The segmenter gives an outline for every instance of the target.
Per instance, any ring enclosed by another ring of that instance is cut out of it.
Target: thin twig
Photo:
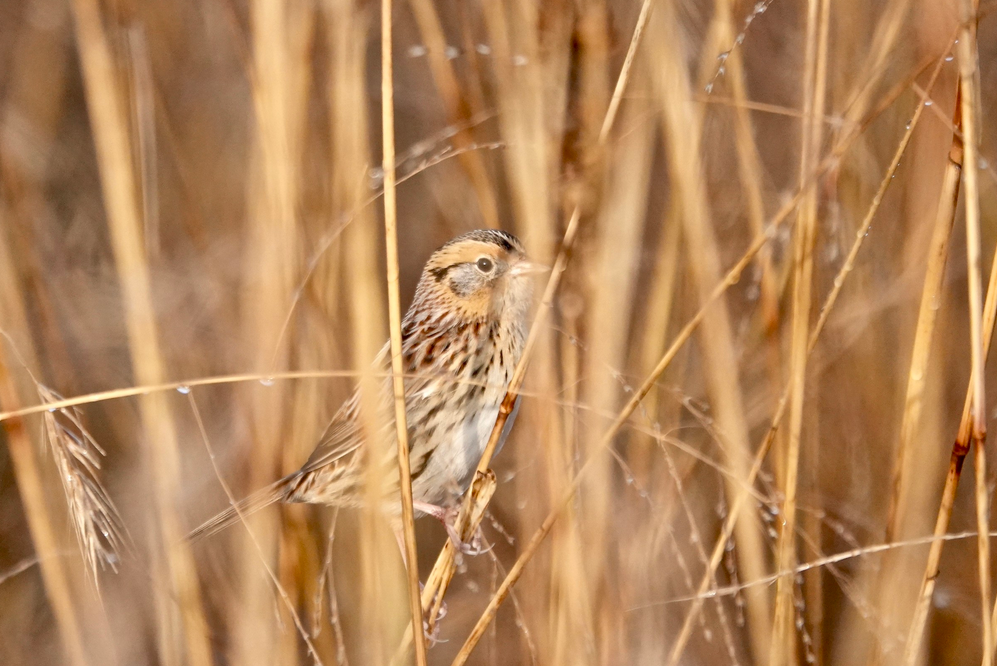
[[[802,573],[868,555],[904,548],[920,546],[940,541],[947,542],[979,537],[975,530],[956,533],[939,535],[930,535],[896,542],[879,544],[852,549],[796,565],[788,572],[779,571],[759,579],[735,585],[720,587],[692,595],[643,604],[626,609],[627,613],[658,607],[688,602],[694,602],[734,595],[751,588],[771,585],[784,576]],[[989,538],[997,537],[997,532],[989,532]]]
[[[554,296],[566,267],[577,234],[583,207],[579,203],[574,208],[567,225],[564,236],[539,308],[529,334],[520,360],[515,369],[506,395],[501,405],[497,419],[478,466],[478,472],[483,473],[488,469],[507,419],[511,412],[523,381],[531,353],[539,337],[544,323],[552,307]],[[616,86],[599,133],[598,142],[600,146],[605,144],[615,120],[629,79],[634,60],[652,5],[651,0],[644,0]],[[464,509],[461,516],[462,522],[468,512]]]
[[[187,399],[216,477],[231,505],[236,511],[259,556],[260,561],[290,614],[299,633],[316,663],[321,666],[323,663],[298,614],[294,603],[280,582],[269,564],[259,541],[247,521],[246,517],[239,507],[239,503],[224,478],[218,466],[215,453],[210,441],[193,392],[187,393]]]

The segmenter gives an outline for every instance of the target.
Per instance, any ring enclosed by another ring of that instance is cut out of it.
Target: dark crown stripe
[[[445,244],[439,249],[442,249],[464,241],[474,241],[493,244],[508,252],[515,252],[524,253],[523,244],[513,235],[507,232],[499,230],[474,230],[458,236]]]

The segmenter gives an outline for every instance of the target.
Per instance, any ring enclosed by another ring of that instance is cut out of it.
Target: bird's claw
[[[480,526],[476,529],[470,541],[464,541],[461,537],[456,528],[456,524],[459,513],[458,508],[450,507],[443,511],[440,520],[446,530],[452,544],[459,553],[471,556],[476,556],[490,551],[492,546],[484,547],[482,532]]]
[[[463,554],[471,556],[476,556],[490,551],[493,546],[483,547],[483,539],[480,526],[475,532],[470,541],[463,541],[453,525],[451,521],[445,521],[444,524],[451,542],[457,551]]]
[[[423,620],[423,629],[430,648],[441,642],[446,642],[440,640],[439,636],[441,620],[447,616],[448,612],[446,601],[440,600],[440,605],[436,612],[435,618],[431,616],[437,597],[434,596],[433,601]],[[424,585],[420,582],[420,590],[424,589]]]
[[[440,630],[440,626],[438,621],[431,624],[428,619],[423,619],[423,629],[427,642],[427,647],[433,648],[437,643],[441,642],[439,636]]]

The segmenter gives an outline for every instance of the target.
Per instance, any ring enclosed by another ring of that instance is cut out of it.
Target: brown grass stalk
[[[587,405],[617,411],[621,405],[619,383],[613,380],[606,369],[625,367],[630,329],[622,323],[628,320],[639,287],[638,276],[642,235],[650,189],[650,174],[654,143],[654,125],[648,123],[620,140],[613,171],[607,175],[603,206],[591,223],[597,249],[590,261],[587,282],[582,288],[589,295],[584,319],[580,322],[591,342],[586,348],[586,369],[588,374],[602,380],[583,383],[582,400]],[[614,496],[611,460],[604,457],[590,475],[585,492],[579,499],[578,513],[585,518],[579,525],[579,534],[587,554],[572,575],[574,589],[583,597],[595,598],[605,586],[615,587],[616,583],[605,575],[613,518]],[[620,618],[593,603],[566,604],[574,615],[586,614],[591,617],[578,617],[569,631],[595,634],[585,628],[589,622],[612,635],[618,635],[622,628],[613,626]],[[578,455],[587,458],[598,451],[600,433],[593,429],[578,431]],[[641,115],[646,105],[636,101],[622,110],[621,121]],[[572,644],[583,649],[580,654],[566,657],[575,663],[584,663],[581,654],[587,650],[576,640]],[[634,78],[634,85],[640,85],[646,77],[641,69]]]
[[[628,334],[627,319],[632,305],[623,298],[608,300],[613,284],[626,293],[639,266],[640,250],[631,241],[640,237],[644,211],[633,200],[646,196],[647,168],[631,175],[634,197],[620,195],[632,184],[616,172],[631,169],[634,162],[644,160],[653,139],[647,136],[648,125],[642,122],[633,132],[645,135],[642,145],[621,132],[620,145],[601,144],[598,139],[611,95],[611,68],[607,67],[611,29],[605,2],[549,2],[542,13],[550,23],[543,44],[550,52],[542,79],[564,81],[547,95],[549,109],[564,109],[563,117],[547,123],[547,135],[563,137],[564,148],[548,158],[552,175],[567,182],[553,198],[566,215],[575,205],[583,206],[583,226],[591,229],[592,245],[582,244],[560,291],[574,296],[576,306],[554,311],[555,326],[540,341],[533,354],[533,383],[547,392],[566,386],[565,398],[575,403],[604,404],[615,399],[614,383],[605,370],[624,366],[618,358],[606,364],[606,353],[615,355]],[[622,619],[608,603],[592,603],[616,592],[617,578],[602,574],[614,551],[612,508],[613,469],[606,463],[595,475],[584,497],[570,509],[552,538],[549,560],[533,572],[533,580],[549,579],[546,605],[547,660],[582,665],[597,663],[614,636],[620,635]],[[580,427],[583,417],[573,405],[558,414],[543,413],[538,425],[547,443],[547,497],[557,497],[568,483],[577,457],[593,443],[592,432]],[[527,231],[547,240],[540,256],[553,256],[552,222],[530,223]],[[519,524],[541,521],[545,507],[539,506]],[[606,243],[630,257],[617,263]],[[602,305],[612,308],[613,316],[592,317]],[[625,113],[619,125],[627,126],[637,114]],[[593,343],[589,347],[578,339],[584,335]],[[605,169],[603,164],[616,163],[619,169]],[[636,79],[628,88],[641,86]],[[603,381],[587,381],[591,375]],[[530,534],[521,529],[520,539]]]
[[[343,265],[336,268],[342,275],[343,294],[350,325],[352,375],[359,378],[361,394],[361,427],[373,450],[381,451],[386,444],[380,437],[378,396],[384,381],[373,364],[388,333],[383,305],[387,301],[379,276],[384,272],[376,260],[386,249],[379,237],[378,221],[371,204],[380,199],[382,191],[370,193],[366,187],[367,168],[376,163],[370,154],[373,130],[366,105],[368,60],[366,40],[358,40],[356,35],[368,33],[371,16],[355,3],[328,2],[327,6],[331,77],[329,99],[334,223],[322,236],[310,257],[285,317],[285,327],[302,299],[303,289],[326,253],[344,231]],[[386,527],[375,509],[361,511],[358,548],[361,597],[357,601],[363,640],[357,653],[361,662],[385,663],[397,627],[385,627],[389,620],[412,621],[402,595],[407,586],[387,585],[389,572],[397,571],[396,548],[391,548],[383,533]],[[365,481],[371,507],[377,506],[382,481],[379,466],[369,464]],[[351,633],[346,622],[336,629],[349,641]],[[388,611],[389,605],[405,613]]]
[[[701,304],[709,302],[711,288],[722,280],[720,246],[704,177],[706,169],[701,157],[704,125],[703,108],[693,102],[693,85],[684,62],[685,40],[679,29],[678,15],[672,3],[661,6],[655,26],[659,31],[653,41],[657,49],[654,59],[660,63],[656,82],[668,144],[668,164],[681,212],[685,248],[688,255],[695,258],[687,263],[693,287]],[[736,356],[733,327],[728,303],[723,299],[705,312],[703,326],[697,329],[708,396],[714,411],[717,431],[722,434],[727,463],[741,480],[747,476],[750,458],[744,396]],[[739,547],[738,573],[751,580],[765,574],[768,555],[759,520],[754,514],[743,514],[736,526]],[[753,590],[746,594],[746,618],[752,658],[764,662],[767,658],[771,636],[771,598],[766,590]],[[736,496],[737,490],[728,479],[726,491],[728,498]]]
[[[427,616],[427,625],[425,631],[432,635],[439,624],[444,595],[450,584],[456,571],[458,555],[454,544],[448,540],[438,555],[433,568],[421,592],[421,609]],[[496,487],[495,474],[490,470],[485,473],[476,475],[468,491],[472,499],[471,509],[472,515],[460,536],[462,540],[469,541],[483,518]],[[412,641],[412,627],[408,627],[391,663],[401,665]]]
[[[978,534],[974,530],[949,533],[940,536],[930,535],[893,542],[852,548],[829,555],[822,556],[812,560],[796,564],[792,573],[798,574],[827,567],[861,557],[910,547],[926,545],[939,540],[947,542],[960,541],[978,538]],[[645,604],[627,609],[631,612],[659,606],[690,602],[703,598],[718,598],[736,595],[747,588],[773,585],[783,572],[777,572],[757,580],[749,581],[735,585],[728,585],[711,590],[705,594],[683,596]],[[997,537],[997,532],[990,532],[990,538]]]
[[[974,449],[978,543],[978,566],[981,608],[983,666],[990,666],[993,662],[992,648],[994,640],[990,617],[990,590],[991,586],[989,524],[990,499],[987,484],[985,441],[986,437],[985,358],[982,343],[982,322],[980,199],[978,178],[979,164],[979,126],[981,110],[976,18],[980,0],[960,0],[961,37],[957,49],[961,101],[961,125],[964,155],[963,171],[965,204],[972,375],[973,387],[973,416],[972,441]]]
[[[815,184],[811,184],[804,188],[795,231],[794,261],[796,266],[794,286],[790,373],[791,379],[789,434],[784,471],[782,519],[777,547],[776,571],[787,572],[792,569],[796,559],[796,505],[802,434],[813,267],[813,249],[816,238],[818,201]],[[823,66],[818,64],[818,42],[826,44],[826,14],[818,0],[809,0],[808,5],[803,80],[803,105],[804,117],[801,129],[800,181],[806,183],[820,147],[821,124],[815,120],[815,114],[823,114]],[[790,575],[782,575],[777,584],[775,611],[770,659],[772,664],[787,665],[794,663],[797,647],[793,616],[795,579]],[[818,66],[821,75],[818,81]]]
[[[834,280],[832,289],[821,308],[819,316],[807,344],[808,355],[812,352],[845,283],[845,279],[854,268],[855,261],[888,188],[920,118],[923,101],[923,96],[909,126],[884,176],[862,223],[857,229],[853,243],[843,264]],[[703,595],[714,582],[714,577],[739,515],[748,495],[742,490],[735,498],[711,555],[710,564],[700,583],[698,595]],[[778,404],[763,442],[757,452],[745,482],[749,487],[753,485],[775,436],[789,402],[793,383],[788,383]],[[692,625],[702,608],[702,601],[696,601],[685,617],[678,638],[674,641],[668,662],[669,666],[676,666],[691,634]],[[858,135],[856,131],[837,144],[830,157],[824,160],[811,180],[820,176],[830,165],[835,156],[844,154]],[[783,209],[788,217],[802,198],[804,190],[800,190],[795,199]],[[937,76],[943,61],[939,58],[931,83]],[[862,124],[868,125],[875,113]],[[804,186],[810,185],[809,179]]]
[[[299,271],[301,231],[298,215],[301,140],[311,68],[307,60],[313,9],[308,4],[275,0],[255,0],[247,5],[249,58],[247,67],[249,114],[246,180],[243,193],[246,217],[239,324],[246,333],[245,362],[258,371],[285,369],[291,362],[292,345],[281,337],[281,316],[289,309],[291,294]],[[289,471],[288,466],[301,463],[290,454],[309,445],[292,439],[305,433],[288,427],[290,387],[266,380],[263,387],[240,394],[251,404],[246,443],[239,448],[252,463],[245,468],[248,488],[260,488]],[[252,663],[290,650],[287,639],[272,619],[274,600],[267,578],[260,575],[258,555],[253,549],[245,548],[235,551],[235,575],[238,581],[237,593],[227,598],[227,617],[243,614],[255,618],[253,622],[230,622],[228,656],[234,663]],[[286,585],[287,540],[282,537],[273,511],[253,519],[254,533],[264,551],[275,560],[270,563]]]
[[[810,113],[811,160],[815,160],[823,145],[824,129],[823,119],[827,103],[828,89],[830,14],[830,0],[820,0],[820,10],[813,93],[814,101]],[[824,597],[823,578],[820,573],[814,572],[806,576],[800,594],[805,597],[806,613],[809,623],[811,642],[805,646],[808,655],[813,654],[820,664],[823,647],[823,635]],[[803,524],[805,542],[820,544],[822,527],[816,512],[805,513]],[[811,461],[820,460],[819,430],[815,427],[807,442],[806,453]],[[812,465],[807,480],[808,490],[813,491],[817,484],[816,466]],[[815,209],[812,213],[816,237],[817,213]],[[811,238],[811,264],[815,245]],[[810,408],[811,416],[817,413],[815,408]]]
[[[955,215],[961,167],[959,163],[950,160],[946,166],[933,232],[929,248],[927,265],[915,329],[900,436],[891,483],[892,490],[888,507],[885,541],[893,541],[904,521],[904,511],[908,504],[907,495],[909,487],[904,477],[910,473],[912,448],[920,423],[928,364],[942,290],[944,273]],[[922,103],[915,112],[915,120],[923,108]]]
[[[244,373],[229,375],[218,375],[154,384],[143,384],[125,388],[94,392],[68,398],[53,399],[51,403],[41,403],[17,409],[0,412],[0,422],[7,420],[46,412],[51,409],[64,409],[128,398],[151,393],[185,392],[189,389],[207,386],[223,386],[228,384],[257,383],[263,382],[275,384],[282,380],[339,379],[346,378],[355,379],[363,373],[355,370],[298,370],[269,373]],[[530,397],[543,397],[540,392],[522,392]],[[388,373],[372,373],[377,378],[388,378]],[[427,375],[415,375],[405,374],[406,377],[424,377]]]
[[[420,666],[426,666],[426,639],[422,629],[422,608],[419,589],[418,556],[415,537],[413,500],[406,412],[402,347],[397,234],[397,215],[395,159],[394,102],[394,78],[392,40],[392,0],[381,0],[381,69],[383,161],[384,183],[384,218],[386,242],[386,265],[388,292],[388,306],[393,393],[400,483],[401,514],[408,578],[408,589],[416,662]]]
[[[944,540],[939,537],[946,534],[951,517],[961,471],[970,447],[973,428],[972,406],[973,386],[972,377],[967,392],[958,434],[953,447],[934,529],[925,570],[908,634],[902,663],[906,666],[912,666],[917,662],[938,575]],[[984,358],[988,353],[993,332],[993,326],[997,312],[997,262],[993,263],[983,311],[984,333],[982,342]],[[962,158],[963,153],[959,150],[952,159]]]
[[[153,307],[149,271],[142,238],[141,211],[131,158],[128,115],[125,110],[98,4],[92,0],[75,0],[73,4],[79,47],[108,223],[120,284],[135,379],[142,383],[161,383],[165,375],[165,365],[158,342],[158,334]],[[183,630],[173,627],[169,615],[161,616],[159,626],[167,652],[163,657],[168,663],[187,663],[196,666],[209,666],[211,659],[193,556],[183,536],[175,506],[180,487],[180,457],[174,423],[164,396],[159,393],[139,398],[142,421],[147,434],[150,469],[153,473],[156,521],[160,527],[168,583],[164,587],[177,595]]]
[[[679,212],[676,206],[671,206],[662,221],[665,228],[661,242],[661,259],[652,274],[649,292],[651,299],[647,306],[645,331],[642,339],[638,367],[651,367],[664,353],[667,340],[663,332],[669,331],[673,322],[678,316],[675,305],[680,279],[678,268],[681,244],[681,225],[678,219]],[[638,448],[631,452],[630,460],[636,471],[651,467],[650,455],[653,449],[649,446],[645,451]],[[667,404],[665,394],[659,390],[650,400],[647,410],[651,418],[661,422],[659,415]]]
[[[575,207],[567,224],[560,248],[538,310],[528,336],[522,356],[513,374],[508,391],[501,405],[497,419],[478,465],[477,472],[483,474],[488,470],[504,425],[512,410],[523,381],[532,350],[535,345],[552,306],[556,291],[566,267],[578,230],[582,211],[580,205]],[[651,0],[644,0],[627,54],[599,135],[600,143],[605,143],[615,120],[623,94],[629,79],[633,61],[651,10]],[[468,520],[470,495],[458,520],[458,531],[463,531]]]
[[[983,398],[983,365],[989,352],[997,306],[997,260],[993,264],[985,302],[980,310],[980,252],[977,125],[979,110],[976,36],[976,5],[971,0],[960,4],[961,27],[957,53],[959,61],[959,102],[956,107],[956,125],[961,131],[961,138],[954,136],[950,161],[961,166],[966,190],[967,258],[969,278],[972,371],[958,434],[952,452],[934,529],[935,536],[947,532],[963,463],[971,444],[977,448],[976,475],[977,525],[985,530],[978,540],[978,561],[983,622],[983,664],[993,663],[993,628],[991,624],[988,526],[989,499],[986,487],[985,442],[985,406]],[[937,577],[943,542],[936,539],[931,545],[904,651],[903,664],[913,666],[919,654]]]
[[[924,279],[913,344],[898,445],[891,477],[891,491],[886,517],[885,542],[892,542],[901,534],[910,498],[910,474],[914,473],[914,444],[919,433],[927,376],[928,365],[942,291],[945,268],[955,217],[961,168],[958,162],[950,160],[945,169],[934,226],[927,257],[927,268]],[[884,575],[870,585],[878,586],[882,604],[892,604],[896,598],[893,579],[899,572],[889,564],[883,566]],[[873,663],[879,663],[883,656],[883,646],[878,644],[872,657]],[[915,111],[914,120],[918,120],[924,107],[922,102]]]

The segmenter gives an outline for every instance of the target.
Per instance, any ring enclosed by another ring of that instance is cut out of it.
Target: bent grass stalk
[[[574,244],[582,212],[581,205],[576,205],[571,215],[538,311],[529,332],[522,356],[511,378],[509,388],[501,404],[498,416],[476,471],[485,474],[488,469],[502,431],[512,409],[523,381],[532,350],[538,339],[543,325],[551,309],[556,291],[567,265],[569,254]],[[604,144],[615,121],[630,75],[635,55],[645,28],[652,4],[651,0],[644,0],[617,83],[599,134],[599,143]],[[457,530],[463,534],[469,520],[471,496],[469,494],[458,520]]]
[[[803,563],[798,564],[788,573],[792,575],[799,574],[848,561],[859,557],[906,548],[931,544],[939,541],[950,542],[980,537],[975,531],[962,531],[964,532],[931,535],[899,541],[855,548],[822,557]],[[787,573],[777,572],[763,578],[734,585],[719,587],[707,592],[630,607],[626,612],[635,612],[653,607],[700,601],[735,595],[746,589],[754,587],[770,586]],[[987,535],[991,538],[997,537],[997,532],[992,532]]]
[[[963,464],[971,442],[978,448],[976,486],[978,526],[989,523],[983,445],[985,438],[985,416],[982,395],[983,365],[989,352],[997,306],[997,261],[993,262],[983,312],[978,311],[979,282],[975,289],[972,282],[979,279],[979,196],[976,174],[978,167],[978,147],[975,143],[979,109],[976,65],[978,56],[975,37],[976,6],[965,1],[960,5],[961,13],[960,38],[957,53],[960,65],[959,102],[956,107],[956,124],[961,130],[961,140],[956,135],[950,159],[961,164],[966,187],[967,260],[969,267],[971,324],[973,328],[971,338],[973,366],[957,437],[953,446],[942,496],[936,518],[934,535],[943,534],[947,531]],[[943,545],[942,541],[932,541],[904,651],[903,664],[911,666],[916,662],[922,643],[938,572]],[[978,559],[981,603],[983,607],[984,664],[991,663],[993,642],[989,603],[989,542],[984,533],[978,542]]]
[[[898,168],[900,159],[907,149],[924,107],[923,102],[927,92],[919,102],[911,122],[896,151],[862,224],[858,228],[851,248],[833,283],[833,287],[821,309],[807,346],[808,355],[812,352],[844,285],[846,276],[853,270],[858,253],[867,237],[867,233]],[[746,495],[742,491],[735,499],[714,548],[709,567],[700,584],[699,593],[703,594],[711,585],[737,518],[745,503]],[[745,483],[749,486],[753,485],[783,417],[788,403],[792,384],[788,383],[778,404],[769,429],[757,453],[748,477]],[[701,610],[701,602],[695,602],[685,618],[678,637],[675,641],[667,665],[675,666],[681,657],[690,636],[693,622]],[[858,135],[857,131],[841,142],[822,164],[827,165],[831,158],[844,153]],[[932,87],[940,71],[943,59],[939,56],[928,90]],[[876,112],[862,126],[867,126]],[[815,178],[824,171],[819,169]],[[803,190],[796,197],[801,198]]]
[[[511,413],[524,378],[531,352],[537,341],[543,324],[552,306],[553,300],[577,234],[582,210],[580,204],[575,206],[567,225],[566,230],[537,314],[529,332],[523,353],[510,381],[508,390],[501,404],[496,421],[477,467],[476,477],[486,474],[506,421]],[[651,9],[651,0],[644,0],[617,84],[599,134],[599,143],[604,144],[615,120],[629,78],[635,55]],[[473,534],[485,513],[479,514],[477,523],[472,520],[474,493],[468,492],[459,516],[456,527],[459,534]],[[452,574],[448,572],[455,566],[452,558],[447,558],[442,553],[429,577],[438,576],[443,582],[435,593],[441,602]],[[500,587],[493,599],[508,592]],[[517,579],[519,574],[514,567],[509,573],[506,580],[515,573]],[[437,567],[441,567],[449,573],[437,573]]]
[[[990,500],[987,484],[985,441],[986,436],[985,361],[982,345],[981,244],[980,196],[978,178],[979,164],[978,127],[981,110],[979,82],[976,16],[979,9],[979,0],[962,0],[959,5],[962,29],[957,51],[959,66],[959,88],[962,101],[961,110],[964,155],[963,174],[965,189],[965,205],[971,352],[973,391],[973,416],[972,439],[974,450],[978,544],[978,568],[981,609],[983,666],[990,666],[993,662],[992,648],[993,638],[990,620],[990,579],[989,510]]]

